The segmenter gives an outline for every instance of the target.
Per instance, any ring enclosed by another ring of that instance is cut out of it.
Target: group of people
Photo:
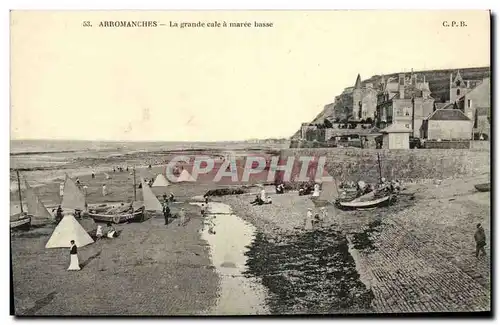
[[[170,219],[178,218],[179,220],[179,227],[180,225],[184,226],[186,221],[186,216],[184,207],[183,209],[182,207],[176,216],[172,215],[170,207],[170,203],[175,202],[175,198],[173,193],[172,193],[168,196],[167,197],[166,192],[163,196],[162,209],[165,221],[165,225],[168,225]]]
[[[322,227],[323,223],[327,218],[328,216],[328,212],[326,208],[327,207],[322,207],[319,212],[313,213],[313,209],[309,208],[304,219],[304,229],[307,230],[311,230],[315,228],[319,228]]]
[[[129,167],[127,166],[124,168],[120,166],[117,167],[113,166],[113,172],[118,172],[116,171],[122,172],[126,171],[127,172],[129,171]]]
[[[119,236],[119,231],[116,230],[111,223],[107,223],[105,230],[102,225],[98,225],[97,227],[96,234],[97,239],[99,239],[104,237],[109,238],[115,238]]]
[[[262,188],[260,192],[256,195],[256,197],[254,201],[250,202],[250,204],[255,205],[271,204],[272,202],[272,198],[266,194],[265,188]]]

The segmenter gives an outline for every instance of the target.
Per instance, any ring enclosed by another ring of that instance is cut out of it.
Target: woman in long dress
[[[107,195],[107,189],[105,183],[102,187],[102,195],[105,196]]]
[[[59,190],[60,196],[62,197],[64,193],[64,183],[60,183]]]
[[[70,264],[68,268],[68,270],[80,270],[79,261],[77,253],[77,247],[74,240],[71,240],[70,243],[71,243],[70,254]]]
[[[312,216],[312,210],[313,209],[309,208],[306,214],[306,216],[304,220],[304,229],[307,230],[311,230],[313,228],[312,223],[313,214]]]
[[[317,182],[314,186],[314,191],[312,197],[319,197],[320,195],[320,186]]]

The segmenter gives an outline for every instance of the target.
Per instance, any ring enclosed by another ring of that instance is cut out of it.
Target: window
[[[410,128],[410,125],[409,124],[405,124],[406,129],[407,128]]]
[[[471,106],[471,101],[469,98],[467,101],[467,107],[470,108]]]
[[[456,93],[458,97],[460,94],[460,89],[459,90],[458,88]]]
[[[409,108],[405,108],[405,116],[410,116],[410,109]]]

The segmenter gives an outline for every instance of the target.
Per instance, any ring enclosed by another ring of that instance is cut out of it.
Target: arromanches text
[[[156,27],[158,26],[158,22],[156,21],[102,21],[99,23],[99,27]]]

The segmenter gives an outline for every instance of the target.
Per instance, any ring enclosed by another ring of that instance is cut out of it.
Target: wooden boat
[[[96,210],[91,210],[88,212],[88,216],[95,220],[94,221],[98,222],[115,223],[115,224],[129,222],[141,222],[147,219],[142,206],[141,208],[131,213],[115,214],[104,214],[93,212]]]
[[[483,183],[481,184],[476,184],[475,186],[476,190],[477,190],[481,192],[489,192],[490,190],[490,183]]]
[[[10,225],[10,229],[13,230],[29,230],[31,226],[31,217],[29,216],[25,213],[19,213],[12,216],[11,215]]]
[[[337,201],[336,204],[339,208],[344,209],[367,209],[377,207],[386,206],[390,204],[393,200],[393,197],[390,195],[380,198],[371,200],[363,201],[355,200],[347,202]]]
[[[23,209],[23,204],[21,188],[20,183],[20,178],[19,171],[16,171],[17,176],[18,190],[19,199],[20,213],[13,214],[10,218],[10,229],[29,230],[31,227],[31,217],[27,215],[27,214]]]

